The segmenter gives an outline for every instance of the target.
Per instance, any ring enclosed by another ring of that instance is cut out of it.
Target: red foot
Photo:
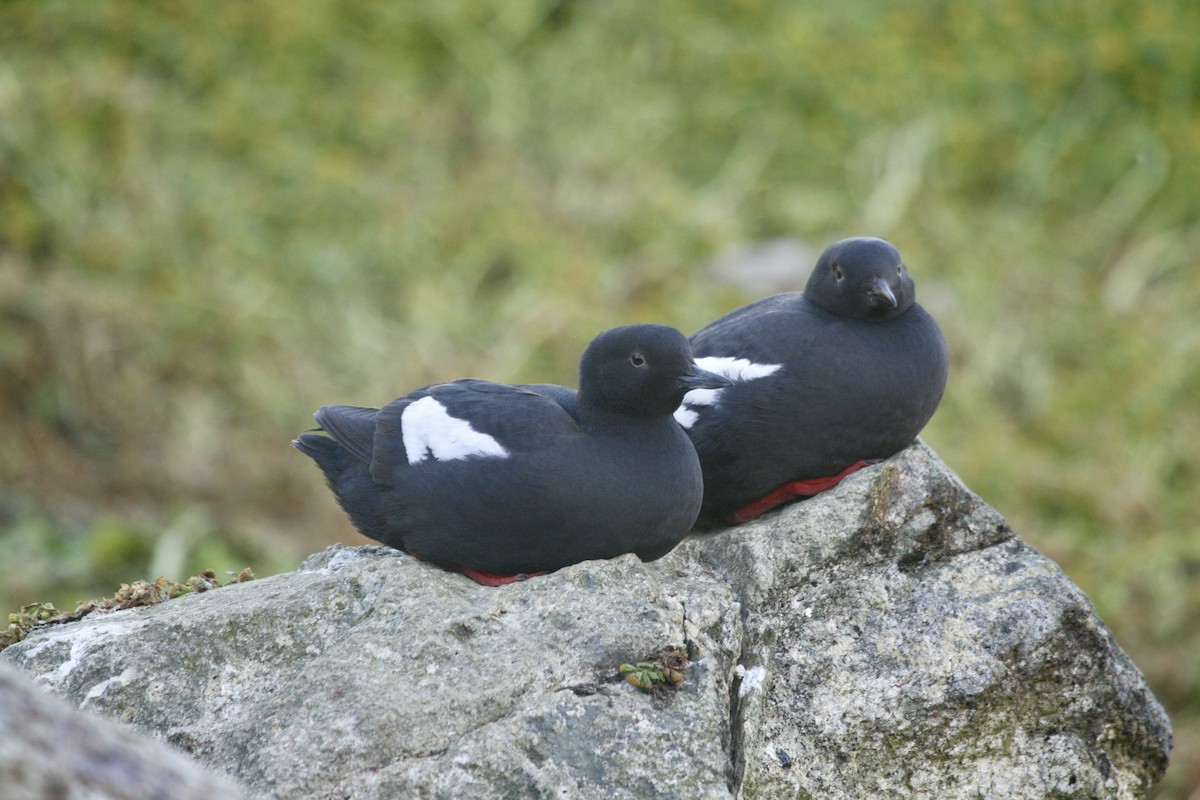
[[[523,581],[531,577],[538,576],[546,574],[541,572],[523,573],[511,576],[497,575],[466,567],[456,568],[464,575],[482,585],[491,586],[498,586]]]
[[[735,525],[750,520],[783,503],[798,497],[810,497],[833,487],[850,474],[862,468],[879,462],[860,460],[834,476],[800,480],[785,483],[756,500],[729,515],[726,519]]]
[[[457,571],[480,584],[493,587],[523,581],[529,578],[546,574],[542,572],[523,573],[510,576],[498,575],[457,565],[450,566],[442,565],[446,568]],[[420,555],[410,552],[409,555],[419,561],[425,561]]]

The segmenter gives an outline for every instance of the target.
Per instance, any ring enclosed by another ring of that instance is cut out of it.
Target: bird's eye
[[[638,352],[635,352],[631,354],[629,361],[634,367],[641,367],[645,365],[645,359],[642,354]]]
[[[832,271],[836,279],[839,281],[843,280],[844,276],[843,272],[840,266],[836,262],[832,266]]]
[[[897,275],[902,275],[905,269],[903,264],[902,264],[897,267]]]

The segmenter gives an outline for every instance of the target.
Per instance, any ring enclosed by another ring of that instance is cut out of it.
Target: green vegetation
[[[618,668],[618,675],[631,685],[647,693],[654,693],[666,689],[674,689],[685,680],[688,664],[687,649],[681,646],[666,646],[659,649],[646,660],[635,663],[622,663]]]
[[[0,631],[0,650],[25,639],[34,628],[76,621],[96,611],[112,611],[154,605],[191,593],[202,593],[223,586],[212,570],[206,570],[182,583],[160,577],[151,582],[139,580],[123,585],[110,597],[82,602],[71,612],[60,611],[52,603],[36,603],[23,606],[19,612],[8,614],[8,628]],[[250,568],[245,568],[228,580],[225,585],[253,580],[255,576]]]
[[[924,438],[1028,540],[1063,564],[1146,674],[1176,723],[1175,761],[1160,797],[1186,797],[1200,785],[1200,313],[1200,5],[1186,0],[811,2],[650,3],[512,0],[502,3],[269,0],[253,3],[18,0],[0,5],[0,415],[0,607],[50,601],[64,607],[125,581],[253,565],[260,575],[288,568],[336,536],[358,542],[310,464],[287,445],[321,402],[380,403],[428,381],[465,376],[572,383],[578,352],[601,327],[656,320],[691,331],[749,297],[711,279],[705,265],[726,245],[792,235],[816,247],[848,234],[884,235],[899,246],[953,349],[949,393]]]

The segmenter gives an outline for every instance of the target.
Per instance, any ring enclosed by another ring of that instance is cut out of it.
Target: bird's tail
[[[303,433],[296,439],[292,443],[295,448],[315,461],[325,473],[327,477],[331,477],[331,472],[337,474],[349,467],[353,459],[349,452],[332,439],[314,432]]]
[[[373,480],[365,463],[355,457],[344,447],[332,438],[316,433],[303,433],[291,443],[295,448],[315,461],[324,473],[327,483],[356,528],[365,536],[380,541],[385,529],[385,521],[382,506],[382,489]]]

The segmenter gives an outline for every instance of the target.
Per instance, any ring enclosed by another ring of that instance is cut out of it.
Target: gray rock
[[[1136,670],[1079,592],[1054,564],[1023,543],[922,444],[853,476],[832,491],[731,531],[690,539],[658,563],[644,564],[632,556],[583,564],[499,590],[486,588],[386,549],[335,547],[309,560],[299,571],[37,632],[2,654],[72,701],[173,742],[267,796],[385,798],[663,797],[1141,797],[1164,774],[1170,745],[1169,722]],[[616,669],[669,645],[685,647],[692,658],[680,687],[646,694],[621,680]]]
[[[216,776],[174,749],[137,735],[99,716],[81,712],[65,700],[48,695],[29,678],[8,664],[0,663],[0,794],[7,800],[84,800],[140,800],[163,797],[185,800],[218,800],[245,796],[228,779]]]

